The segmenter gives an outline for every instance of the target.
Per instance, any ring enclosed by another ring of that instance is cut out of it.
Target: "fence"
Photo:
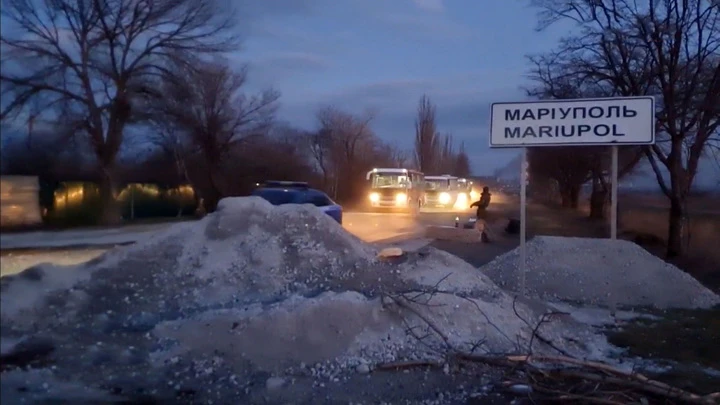
[[[164,187],[154,184],[131,183],[124,187],[116,196],[122,217],[127,220],[157,217],[172,217],[192,214],[197,207],[193,188],[187,185],[173,188]],[[46,223],[57,225],[79,225],[96,223],[101,212],[102,205],[99,188],[95,183],[85,182],[64,182],[54,187],[52,200],[49,205]]]
[[[0,229],[30,227],[41,225],[43,221],[39,195],[40,186],[37,177],[31,176],[0,176]]]

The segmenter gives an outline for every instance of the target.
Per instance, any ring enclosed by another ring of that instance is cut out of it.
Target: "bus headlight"
[[[378,202],[380,198],[379,194],[374,192],[369,195],[370,202]]]
[[[398,193],[396,196],[395,201],[396,199],[396,203],[401,204],[405,204],[407,201],[407,195],[404,193]]]
[[[447,204],[449,203],[451,199],[450,194],[449,194],[445,192],[439,194],[439,202],[442,204]]]
[[[467,209],[469,205],[468,201],[468,197],[467,193],[463,193],[465,192],[459,194],[457,199],[454,205],[454,208],[462,210]]]

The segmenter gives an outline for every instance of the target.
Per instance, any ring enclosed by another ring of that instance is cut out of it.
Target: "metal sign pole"
[[[526,195],[528,178],[527,173],[528,167],[527,152],[527,148],[522,148],[521,178],[520,215],[520,262],[518,267],[519,269],[520,275],[519,293],[521,297],[525,297],[526,261],[526,211],[527,199]]]
[[[611,148],[612,155],[611,168],[612,185],[611,194],[611,239],[613,240],[617,239],[618,219],[618,146],[614,145]]]

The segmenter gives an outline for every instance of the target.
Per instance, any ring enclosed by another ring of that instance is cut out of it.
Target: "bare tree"
[[[407,167],[409,163],[408,155],[406,151],[400,148],[390,144],[384,144],[379,147],[380,152],[384,152],[387,156],[384,160],[388,161],[387,166],[400,168]]]
[[[588,153],[580,152],[581,147],[549,147],[545,148],[529,148],[528,153],[528,160],[530,177],[533,182],[550,179],[556,182],[561,199],[562,206],[568,208],[578,208],[580,193],[583,185],[591,178],[593,163],[587,159]]]
[[[667,257],[681,256],[686,250],[686,201],[692,187],[700,159],[710,141],[717,136],[720,125],[720,15],[720,7],[711,0],[669,0],[640,2],[625,0],[534,0],[533,4],[541,8],[540,30],[560,20],[575,22],[580,25],[579,35],[563,40],[558,51],[545,57],[551,58],[556,69],[579,83],[595,82],[605,84],[614,91],[614,96],[656,95],[658,144],[645,149],[645,154],[654,171],[658,184],[670,203]],[[665,171],[669,178],[666,182]]]
[[[334,198],[343,199],[351,198],[357,190],[356,186],[359,178],[367,168],[367,157],[371,150],[371,146],[376,138],[370,127],[371,122],[374,116],[374,112],[368,111],[362,115],[357,116],[333,107],[324,107],[317,114],[318,123],[320,127],[316,136],[313,148],[315,156],[326,180],[331,183],[326,185],[331,191]]]
[[[592,82],[583,82],[557,65],[554,56],[543,55],[538,57],[530,57],[533,67],[529,75],[537,85],[526,90],[529,96],[541,99],[563,99],[604,97],[613,95],[614,90],[604,83]],[[545,149],[534,151],[536,163],[543,161],[542,155],[547,155],[545,159],[554,159],[560,154],[574,155],[561,159],[561,165],[567,170],[590,170],[590,176],[586,179],[592,182],[592,192],[590,198],[590,218],[597,219],[603,219],[606,215],[606,204],[609,198],[610,184],[610,157],[608,148],[592,148],[565,148],[557,150]],[[619,165],[618,180],[630,174],[640,161],[643,154],[641,147],[619,147]],[[577,206],[577,202],[569,202],[570,207]],[[554,180],[564,182],[569,178],[565,176],[565,180],[555,178]],[[575,167],[576,162],[580,164],[581,168]],[[582,156],[582,160],[578,160],[577,156]]]
[[[453,174],[459,177],[469,177],[471,174],[470,160],[465,150],[465,145],[463,141],[460,145],[457,153],[454,157],[454,167],[452,171]]]
[[[317,180],[316,173],[313,169],[312,162],[304,156],[303,146],[300,141],[291,138],[275,136],[276,134],[251,138],[241,149],[233,151],[232,158],[226,166],[228,173],[232,173],[234,181],[226,186],[228,195],[246,195],[256,184],[271,180],[305,181],[313,183]]]
[[[151,115],[160,118],[170,134],[179,134],[185,137],[185,141],[179,141],[176,135],[164,139],[174,141],[174,149],[184,145],[189,145],[191,149],[182,151],[196,153],[202,161],[205,168],[204,183],[200,188],[205,207],[209,211],[214,210],[219,200],[228,194],[225,189],[224,166],[232,152],[238,150],[250,138],[264,135],[270,130],[278,105],[279,93],[273,90],[267,90],[258,95],[250,96],[243,92],[247,77],[247,69],[233,70],[227,62],[221,60],[207,61],[197,60],[193,65],[176,64],[172,74],[167,74],[160,86],[162,97],[152,99],[148,106]]]
[[[329,190],[330,187],[331,163],[330,155],[332,147],[332,131],[328,128],[324,127],[321,121],[321,127],[318,131],[310,133],[308,139],[309,147],[314,160],[317,167],[320,172],[322,185],[320,186],[325,190]]]
[[[188,185],[192,183],[188,168],[188,162],[193,148],[188,144],[188,140],[182,134],[177,125],[172,125],[172,123],[165,120],[167,117],[160,115],[153,117],[150,127],[151,132],[149,139],[152,145],[159,147],[161,155],[166,159],[171,161],[173,165],[178,178]]]
[[[611,164],[611,152],[608,148],[598,147],[591,150],[587,158],[592,162],[591,175],[592,192],[590,198],[590,210],[589,217],[593,219],[605,219],[607,214],[607,204],[610,200],[611,182],[612,169]],[[618,181],[633,173],[644,156],[643,148],[631,146],[618,147]]]
[[[415,158],[416,164],[420,171],[427,173],[435,173],[439,168],[437,167],[440,153],[440,141],[436,126],[435,119],[436,108],[427,95],[423,95],[418,103],[417,116],[415,123]]]
[[[360,196],[365,190],[366,183],[365,174],[374,167],[404,167],[407,163],[407,158],[403,151],[377,137],[370,126],[374,113],[370,111],[357,115],[331,107],[325,107],[318,111],[317,116],[319,128],[308,136],[312,157],[321,177],[324,189],[337,200],[353,204],[362,200]]]
[[[450,174],[454,169],[456,156],[453,143],[453,139],[451,134],[439,135],[439,152],[437,158],[437,174]]]
[[[102,222],[116,222],[120,217],[114,208],[114,182],[115,160],[123,142],[124,129],[133,117],[135,98],[153,91],[147,86],[156,76],[165,74],[164,60],[180,55],[221,53],[235,49],[237,42],[231,31],[237,17],[213,0],[164,0],[148,1],[126,0],[56,0],[40,2],[33,0],[2,0],[3,29],[2,34],[2,97],[8,100],[1,113],[3,119],[13,116],[33,114],[26,108],[32,100],[40,100],[42,112],[49,112],[52,117],[73,121],[77,130],[85,134],[96,155],[101,181],[100,187],[104,208]]]

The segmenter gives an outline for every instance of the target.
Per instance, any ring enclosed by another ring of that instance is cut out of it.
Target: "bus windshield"
[[[390,174],[374,174],[372,178],[372,188],[406,188],[408,185],[408,178],[406,175]]]
[[[447,180],[426,180],[426,189],[429,190],[447,190],[449,187],[449,181]]]

